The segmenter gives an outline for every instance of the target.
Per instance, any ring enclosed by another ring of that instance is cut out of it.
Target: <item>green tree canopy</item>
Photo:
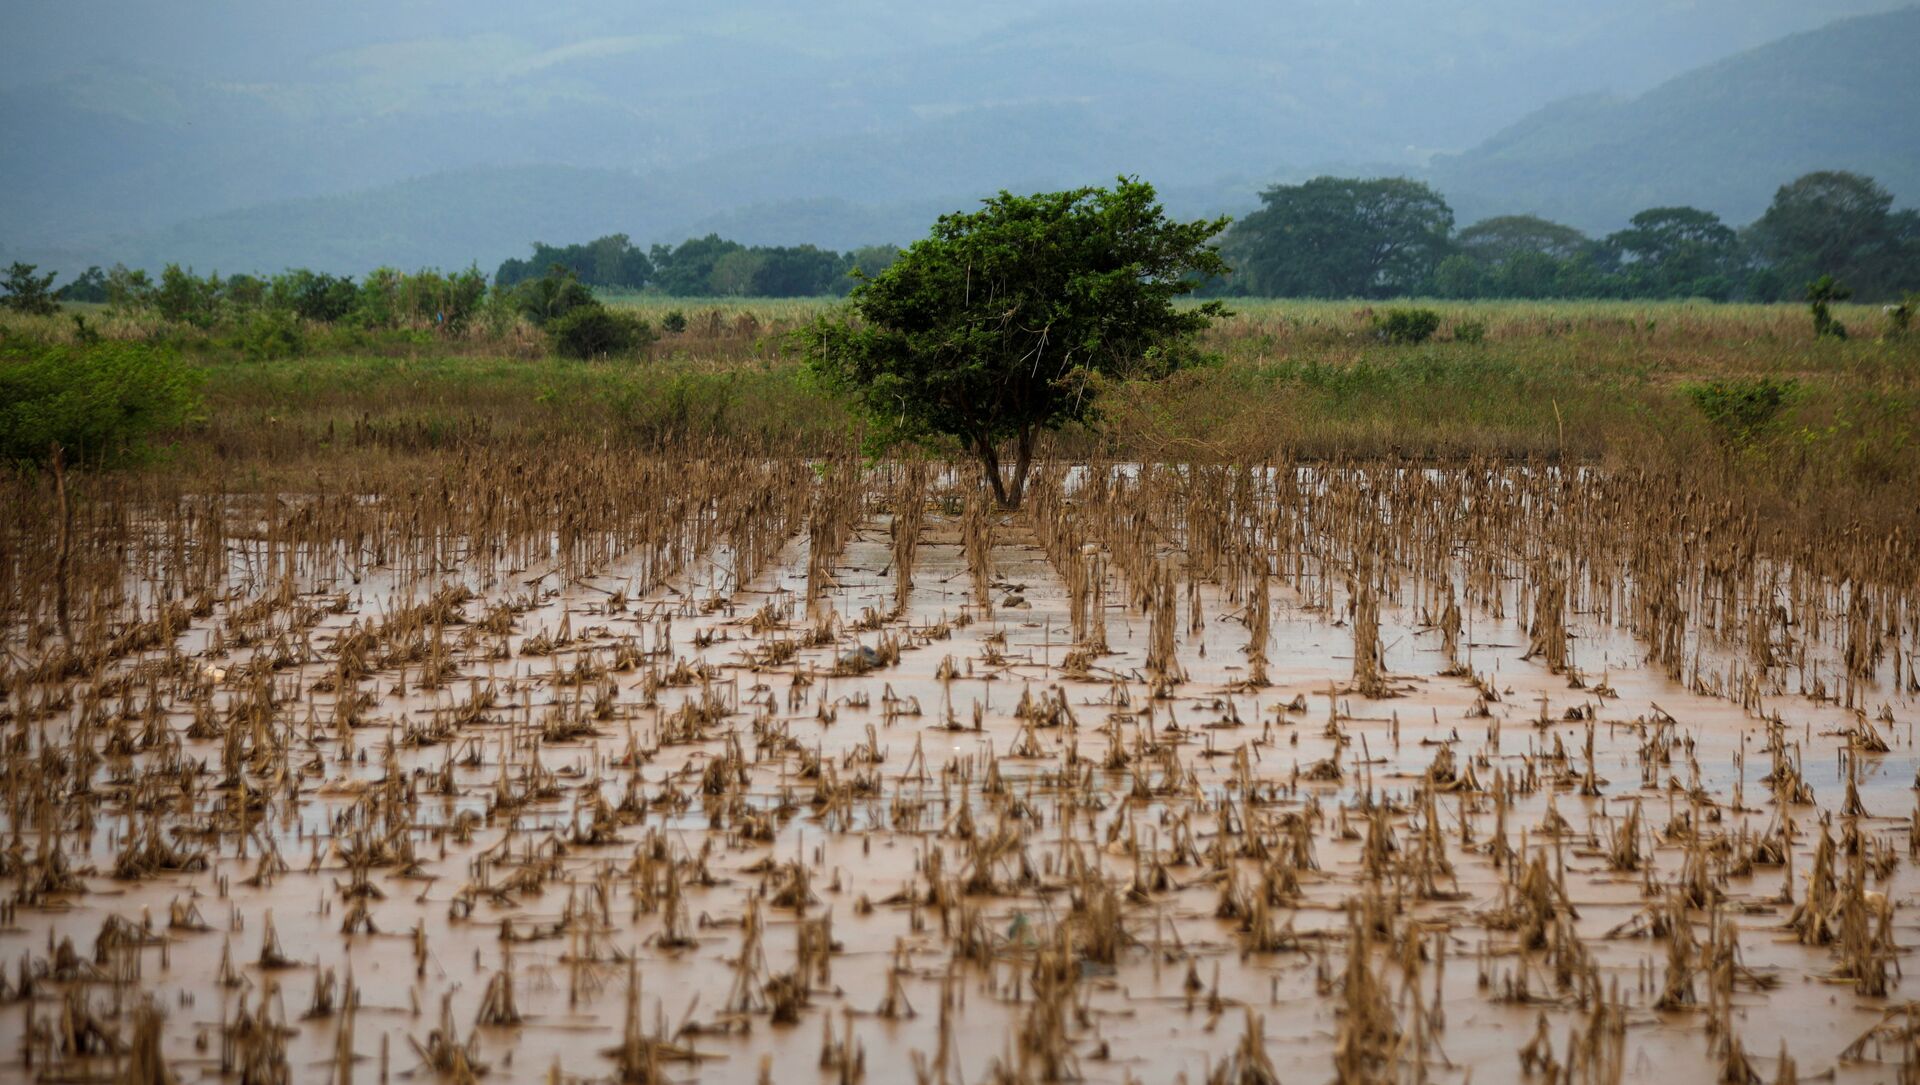
[[[1641,296],[1692,296],[1724,298],[1732,288],[1732,276],[1741,261],[1737,234],[1715,214],[1692,206],[1650,208],[1633,216],[1628,227],[1609,236],[1605,245],[1621,263],[1631,292]]]
[[[1197,333],[1222,311],[1219,303],[1176,309],[1175,299],[1192,291],[1199,277],[1224,274],[1227,267],[1208,241],[1227,225],[1225,219],[1181,223],[1168,219],[1149,184],[1123,177],[1115,186],[1016,197],[1003,191],[975,212],[942,215],[928,237],[907,248],[891,266],[854,288],[850,314],[820,319],[805,336],[811,366],[852,395],[884,437],[951,436],[979,456],[997,500],[1011,508],[1021,500],[1037,432],[1083,417],[1092,400],[1095,374],[1120,378],[1171,371]],[[1000,452],[1012,442],[1012,474],[1003,478]]]
[[[1414,294],[1425,286],[1448,250],[1454,215],[1442,196],[1426,184],[1402,178],[1363,180],[1322,177],[1297,185],[1278,185],[1262,193],[1263,207],[1237,223],[1223,246],[1251,281],[1247,285],[1255,293],[1279,296],[1340,297],[1382,297]]]
[[[0,307],[18,312],[39,315],[48,315],[58,312],[59,304],[50,288],[58,273],[36,274],[36,265],[14,262],[6,271],[0,285]]]
[[[1792,283],[1828,274],[1853,284],[1863,296],[1874,298],[1893,296],[1900,286],[1914,283],[1913,249],[1901,235],[1910,229],[1902,215],[1892,212],[1892,195],[1870,177],[1843,171],[1824,171],[1807,174],[1777,190],[1773,202],[1752,228],[1757,249],[1784,280]]]
[[[268,305],[290,311],[302,319],[328,323],[345,319],[353,310],[359,299],[359,289],[351,278],[316,272],[301,267],[274,276],[268,287]]]
[[[702,238],[690,239],[674,247],[656,244],[650,252],[655,269],[655,285],[664,293],[677,296],[709,296],[714,292],[711,282],[714,269],[721,259],[731,253],[744,251],[745,245],[710,234]]]
[[[1505,215],[1487,219],[1461,230],[1455,238],[1456,254],[1445,259],[1433,273],[1433,287],[1438,294],[1455,297],[1484,296],[1527,298],[1589,296],[1606,292],[1604,278],[1596,262],[1597,245],[1580,230],[1532,215]]]
[[[1557,260],[1571,259],[1587,251],[1592,243],[1581,230],[1532,215],[1504,215],[1483,220],[1460,230],[1455,239],[1460,250],[1487,264],[1499,264],[1526,254],[1541,254]]]
[[[55,292],[55,297],[62,301],[101,303],[108,301],[108,283],[107,274],[96,264]]]
[[[543,276],[553,265],[563,266],[586,285],[612,289],[640,290],[654,274],[653,264],[647,253],[633,245],[627,234],[611,234],[590,242],[561,246],[535,242],[529,259],[508,259],[501,264],[494,277],[496,286],[509,287]]]

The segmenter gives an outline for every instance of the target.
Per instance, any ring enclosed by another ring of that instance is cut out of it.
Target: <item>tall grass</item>
[[[1096,451],[1133,458],[1241,461],[1280,453],[1330,459],[1391,455],[1426,463],[1484,457],[1667,469],[1723,476],[1780,515],[1920,519],[1907,488],[1920,474],[1920,336],[1868,335],[1887,320],[1873,307],[1851,306],[1841,317],[1860,334],[1848,341],[1817,340],[1803,307],[1664,302],[1434,302],[1442,330],[1424,345],[1390,345],[1376,335],[1375,307],[1355,302],[1238,300],[1201,344],[1215,361],[1165,381],[1104,387],[1097,418],[1053,443],[1059,455]],[[408,454],[473,441],[534,443],[565,435],[658,449],[682,438],[717,436],[763,451],[818,455],[844,450],[859,426],[846,405],[812,383],[791,349],[791,331],[838,302],[827,299],[712,301],[629,296],[611,302],[661,328],[676,310],[685,322],[631,359],[589,363],[555,360],[540,336],[514,322],[447,335],[429,330],[303,327],[299,356],[264,358],[224,335],[91,310],[84,333],[69,317],[0,319],[0,336],[56,345],[93,334],[170,345],[200,372],[205,388],[206,417],[174,434],[183,462],[282,472],[345,456]],[[1795,392],[1761,435],[1728,443],[1688,391],[1709,381],[1789,381]]]

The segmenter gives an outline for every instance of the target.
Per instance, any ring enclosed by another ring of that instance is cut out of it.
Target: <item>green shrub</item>
[[[1888,306],[1886,310],[1889,320],[1888,333],[1890,337],[1900,337],[1905,335],[1911,327],[1916,308],[1920,308],[1920,293],[1907,293],[1899,304]]]
[[[1795,391],[1796,383],[1790,379],[1760,378],[1718,379],[1687,385],[1685,392],[1710,425],[1721,442],[1736,447],[1750,446],[1772,429]]]
[[[248,359],[259,361],[299,356],[306,346],[303,330],[297,317],[290,310],[270,309],[249,315],[238,327],[237,344]]]
[[[44,463],[54,444],[62,446],[70,463],[93,465],[112,464],[140,453],[151,435],[181,426],[196,416],[200,408],[199,377],[176,353],[140,343],[112,340],[76,346],[48,345],[17,341],[0,346],[0,459],[10,463]]]
[[[1384,316],[1375,318],[1376,331],[1386,342],[1400,344],[1411,344],[1425,342],[1440,328],[1441,316],[1431,309],[1388,309]]]
[[[682,310],[675,308],[667,312],[662,318],[661,325],[664,332],[671,334],[679,334],[685,331],[688,323],[686,315]]]
[[[651,329],[645,321],[595,304],[575,308],[547,323],[545,327],[556,353],[566,357],[580,359],[629,354],[652,340]]]
[[[558,319],[577,309],[592,307],[598,304],[590,289],[565,269],[555,268],[542,278],[525,281],[511,289],[511,296],[520,313],[537,326],[543,326],[549,321]]]
[[[1851,289],[1830,275],[1823,275],[1818,279],[1807,284],[1806,294],[1813,321],[1816,338],[1825,337],[1844,339],[1848,338],[1846,328],[1839,320],[1831,315],[1830,307],[1832,303],[1845,301],[1853,295]]]
[[[1462,320],[1455,323],[1452,329],[1452,337],[1454,341],[1473,344],[1483,343],[1487,334],[1487,325],[1484,321],[1476,320]]]

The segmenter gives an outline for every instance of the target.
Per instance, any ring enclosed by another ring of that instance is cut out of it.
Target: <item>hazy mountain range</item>
[[[750,242],[853,245],[918,237],[932,217],[999,188],[1034,189],[1143,175],[1183,214],[1245,211],[1265,185],[1324,172],[1426,176],[1442,187],[1467,221],[1481,214],[1532,210],[1599,232],[1652,203],[1693,202],[1746,222],[1782,181],[1819,166],[1870,171],[1905,201],[1920,195],[1919,10],[1860,0],[1813,7],[1776,0],[1626,0],[1605,6],[1498,0],[1314,0],[1304,3],[879,3],[612,6],[579,0],[531,9],[492,0],[464,4],[213,0],[189,5],[73,0],[63,5],[9,5],[0,18],[0,256],[61,265],[179,261],[206,270],[493,264],[537,239],[562,242],[618,231],[648,243],[715,231]]]

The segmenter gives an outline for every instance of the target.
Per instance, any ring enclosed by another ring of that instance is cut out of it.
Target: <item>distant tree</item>
[[[1456,253],[1444,259],[1436,268],[1433,276],[1434,292],[1438,297],[1466,299],[1482,297],[1488,294],[1488,272],[1479,260],[1465,253]]]
[[[1753,236],[1760,255],[1788,281],[1804,281],[1824,274],[1851,281],[1863,296],[1878,298],[1894,295],[1906,269],[1902,265],[1910,253],[1900,237],[1908,225],[1891,211],[1892,195],[1870,177],[1843,171],[1812,172],[1780,188],[1765,214],[1754,224]]]
[[[158,285],[152,295],[154,305],[162,318],[204,329],[212,326],[218,318],[223,282],[216,272],[203,279],[176,264],[168,264],[164,268]]]
[[[1652,208],[1634,215],[1628,228],[1607,237],[1606,246],[1619,262],[1628,293],[1638,296],[1692,296],[1724,299],[1732,291],[1740,253],[1737,234],[1714,213],[1688,206]]]
[[[227,279],[222,290],[223,297],[229,304],[242,308],[257,308],[266,302],[268,284],[256,276],[243,274],[234,274]]]
[[[504,290],[518,285],[539,274],[538,267],[530,260],[511,257],[504,260],[495,271],[492,283],[495,288]],[[536,252],[540,247],[539,243],[535,243]]]
[[[1581,230],[1532,215],[1507,215],[1485,219],[1459,231],[1455,239],[1457,248],[1487,264],[1497,264],[1525,254],[1542,254],[1557,260],[1571,259],[1587,251],[1593,243]]]
[[[763,258],[754,281],[754,295],[767,297],[810,297],[844,293],[842,282],[848,275],[850,265],[847,257],[809,245],[788,247],[770,247],[756,251]]]
[[[850,315],[822,317],[806,333],[807,354],[814,370],[852,395],[882,438],[910,439],[947,434],[978,455],[995,496],[1005,507],[1019,505],[1038,432],[1085,416],[1100,377],[1126,378],[1171,372],[1191,351],[1191,338],[1222,312],[1219,302],[1176,308],[1175,299],[1194,290],[1197,278],[1228,270],[1208,241],[1226,225],[1226,219],[1185,223],[1168,220],[1149,184],[1123,177],[1114,189],[1088,188],[1029,196],[1001,192],[976,212],[945,215],[889,268],[853,288]],[[1005,443],[1012,442],[1012,474],[1004,477],[1000,457]]]
[[[108,301],[108,282],[106,273],[96,265],[91,267],[54,293],[57,300],[88,303],[102,303]]]
[[[704,293],[720,297],[741,297],[759,294],[758,280],[765,262],[764,253],[743,248],[739,248],[721,255],[714,263],[709,275]]]
[[[4,281],[0,281],[0,290],[4,290],[4,296],[0,296],[0,306],[15,312],[36,315],[50,315],[59,312],[59,304],[51,290],[51,285],[58,273],[50,272],[43,275],[36,274],[36,265],[15,261],[7,270]]]
[[[867,276],[874,276],[884,271],[898,259],[902,250],[896,245],[885,244],[859,247],[847,254],[850,275],[855,270]],[[854,285],[854,279],[848,278],[837,284],[836,294],[850,292]]]
[[[509,287],[541,277],[553,265],[565,267],[586,285],[617,290],[640,290],[653,275],[653,264],[646,252],[633,245],[627,234],[611,234],[585,243],[557,247],[535,241],[530,259],[508,259],[501,264],[494,277],[494,286]]]
[[[591,241],[585,247],[585,267],[576,269],[583,281],[590,285],[614,289],[639,290],[645,286],[653,271],[651,261],[646,252],[633,245],[627,234],[613,234]]]
[[[399,294],[404,275],[396,268],[381,266],[368,273],[361,281],[352,314],[353,321],[368,329],[391,328],[398,325],[401,314]]]
[[[350,277],[319,273],[303,268],[293,270],[274,276],[268,285],[267,305],[290,311],[301,319],[321,323],[334,323],[345,319],[354,309],[359,299],[359,288]]]
[[[107,273],[107,303],[110,309],[122,312],[131,312],[150,307],[154,304],[155,286],[144,269],[129,269],[124,264],[116,263]]]
[[[710,234],[703,238],[690,239],[675,247],[655,245],[650,254],[655,269],[653,285],[667,295],[688,297],[709,296],[713,290],[712,277],[715,266],[724,255],[745,250],[741,244]]]
[[[1221,246],[1246,277],[1249,291],[1264,295],[1330,297],[1386,297],[1415,293],[1426,287],[1447,252],[1454,215],[1444,199],[1427,184],[1402,178],[1363,180],[1321,177],[1299,185],[1278,185],[1262,193],[1263,207],[1240,221]]]
[[[1454,240],[1458,253],[1476,264],[1472,274],[1457,263],[1448,268],[1446,260],[1434,273],[1434,292],[1457,297],[1490,296],[1528,298],[1575,296],[1592,292],[1590,269],[1593,242],[1577,229],[1531,215],[1511,215],[1487,219],[1461,230]]]

